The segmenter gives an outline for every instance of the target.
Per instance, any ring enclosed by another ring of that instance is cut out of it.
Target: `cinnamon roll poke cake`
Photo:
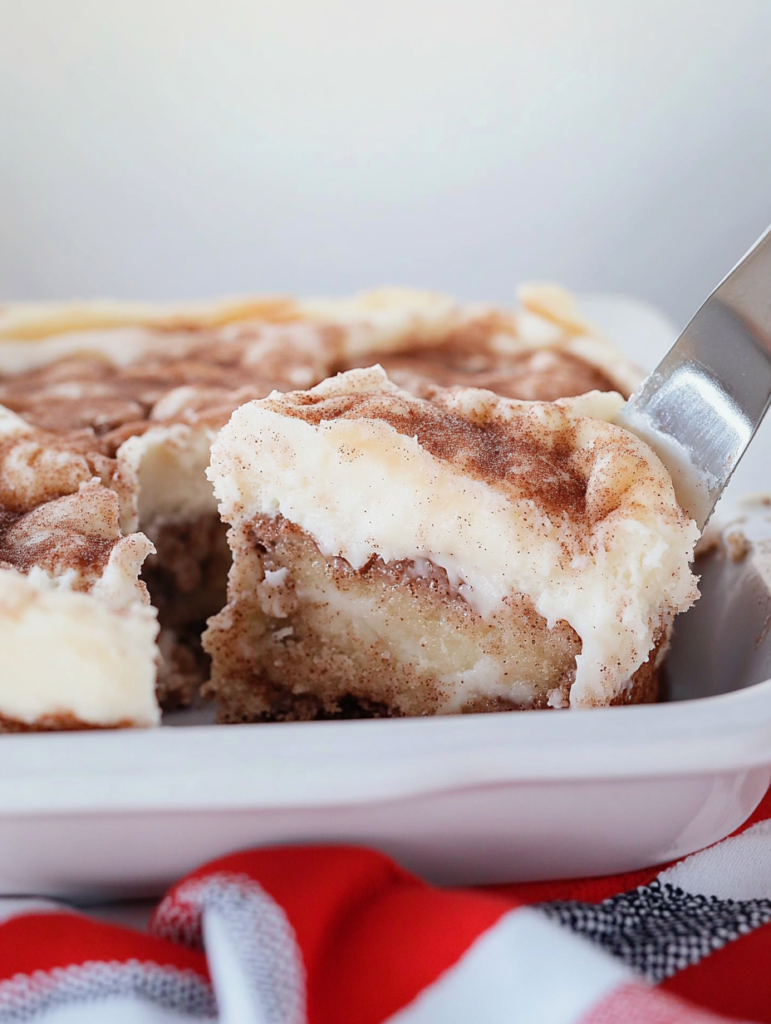
[[[655,662],[664,649],[671,616],[691,598],[687,559],[673,539],[690,537],[665,478],[656,497],[638,481],[616,489],[637,511],[625,520],[629,536],[658,523],[663,531],[649,557],[670,568],[671,581],[630,570],[622,643],[602,662],[595,649],[593,628],[574,620],[514,572],[505,552],[531,534],[533,558],[542,540],[551,554],[535,560],[567,602],[583,575],[563,567],[603,542],[606,533],[573,523],[574,508],[594,508],[618,455],[612,444],[586,477],[540,450],[534,424],[550,423],[544,452],[562,451],[577,422],[630,439],[604,422],[616,397],[548,404],[589,391],[630,393],[640,373],[579,314],[569,294],[551,286],[530,286],[516,311],[460,304],[440,295],[396,290],[372,292],[346,300],[240,300],[176,308],[104,303],[0,306],[0,412],[4,450],[0,496],[0,629],[3,639],[0,728],[153,724],[162,708],[188,703],[210,677],[223,720],[440,712],[642,699],[654,693]],[[326,535],[286,504],[288,491],[313,505],[321,500],[317,478],[296,477],[276,454],[301,425],[314,441],[350,431],[351,459],[340,483],[349,511]],[[27,639],[51,617],[51,638],[69,630],[69,612],[81,625],[72,634],[73,666],[90,663],[106,703],[76,700],[81,668],[60,669]],[[382,519],[373,473],[390,494],[413,497],[389,512],[406,548],[371,532]],[[549,502],[516,489],[536,469],[554,477]],[[632,439],[620,475],[646,471],[653,454]],[[447,523],[475,523],[458,528],[466,546],[487,537],[488,560],[475,562]],[[445,490],[441,499],[417,489],[416,465]],[[659,586],[645,629],[637,588]],[[217,447],[212,473],[221,508],[206,477],[212,443],[234,414]],[[254,441],[246,472],[232,470],[245,453],[239,429]],[[100,650],[132,651],[108,672]],[[405,437],[414,418],[411,455],[382,437]],[[585,469],[596,439],[572,458]],[[424,534],[431,524],[443,538],[441,551]],[[28,688],[27,706],[5,697]],[[346,524],[373,535],[345,538]],[[129,698],[109,704],[109,687]],[[553,544],[564,531],[560,559]],[[76,636],[94,635],[91,649]]]

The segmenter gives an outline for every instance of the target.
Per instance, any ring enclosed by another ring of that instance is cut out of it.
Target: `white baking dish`
[[[670,663],[672,701],[658,705],[584,711],[466,716],[457,718],[214,727],[204,724],[144,732],[11,735],[0,737],[0,891],[101,899],[154,894],[206,859],[258,844],[340,842],[374,845],[432,881],[477,883],[618,872],[678,857],[725,836],[751,813],[771,781],[771,604],[765,579],[767,527],[756,517],[747,531],[757,539],[751,556],[739,562],[713,555],[705,573],[703,601],[679,623]],[[627,337],[649,331],[659,350],[667,346],[669,330],[643,307],[626,307]],[[623,305],[599,304],[593,311],[607,313],[623,320]],[[179,726],[196,720],[194,713],[176,717]]]

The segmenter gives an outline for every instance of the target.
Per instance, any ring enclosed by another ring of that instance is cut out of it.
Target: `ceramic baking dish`
[[[678,624],[669,664],[670,700],[662,704],[572,712],[536,712],[421,719],[212,727],[197,711],[169,717],[168,727],[147,731],[0,736],[0,893],[42,893],[88,900],[153,895],[204,860],[250,845],[285,843],[361,843],[380,848],[428,879],[443,883],[483,883],[619,872],[679,857],[725,836],[751,813],[771,781],[771,601],[767,584],[771,531],[761,506],[743,527],[749,546],[735,533],[730,555],[715,549],[702,565],[704,598]],[[614,334],[628,338],[641,361],[651,363],[659,353],[645,339],[665,349],[672,331],[643,306],[604,302],[593,309],[615,319]]]

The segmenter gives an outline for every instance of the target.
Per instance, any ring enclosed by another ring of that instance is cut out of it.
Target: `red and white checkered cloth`
[[[673,865],[618,877],[466,890],[435,890],[378,853],[349,847],[276,848],[234,854],[201,868],[175,886],[156,909],[148,934],[106,924],[46,901],[0,899],[0,1022],[30,1021],[51,1024],[165,1024],[212,1020],[230,1024],[537,1024],[715,1024],[727,1020],[771,1022],[771,791],[751,820],[731,838]]]

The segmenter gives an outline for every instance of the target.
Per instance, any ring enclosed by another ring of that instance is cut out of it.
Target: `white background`
[[[373,284],[400,283],[444,289],[469,298],[509,299],[521,278],[555,278],[577,289],[635,293],[683,322],[771,218],[771,3],[764,0],[112,0],[0,0],[0,298],[95,296],[181,298],[250,291],[342,292]]]

